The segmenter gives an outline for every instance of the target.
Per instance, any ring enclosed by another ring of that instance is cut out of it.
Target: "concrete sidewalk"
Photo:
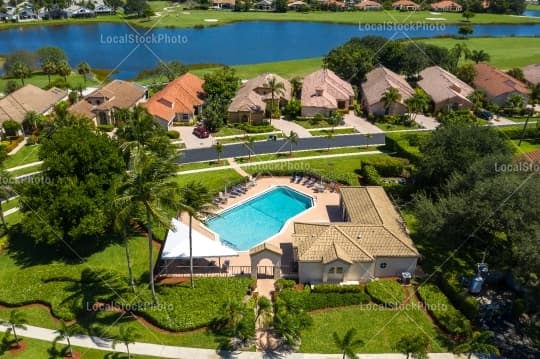
[[[249,359],[281,358],[298,359],[340,359],[343,354],[324,354],[282,353],[250,352],[237,352],[221,351],[209,349],[189,348],[137,342],[130,346],[130,352],[135,355],[142,355],[155,356],[163,358],[190,359],[211,359],[226,358]],[[118,345],[113,351],[112,346],[112,340],[101,338],[82,335],[70,337],[71,345],[80,347],[100,350],[127,353],[124,345]],[[51,342],[55,339],[57,335],[54,330],[27,325],[25,329],[19,329],[18,334],[25,337]],[[359,359],[404,359],[407,357],[402,354],[360,354]],[[429,355],[429,359],[455,359],[454,355],[450,353],[434,353]],[[3,331],[8,327],[0,326]],[[65,340],[58,343],[66,344]]]

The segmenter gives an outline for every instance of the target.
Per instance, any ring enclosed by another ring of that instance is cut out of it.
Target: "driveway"
[[[435,118],[430,116],[426,116],[422,114],[417,114],[415,120],[415,122],[425,129],[432,130],[436,129],[440,124]]]
[[[301,138],[312,137],[311,133],[308,130],[301,126],[291,121],[289,121],[282,119],[278,119],[276,120],[272,120],[272,126],[288,135],[291,131],[293,131],[298,134],[298,137]]]
[[[380,129],[365,119],[356,115],[353,111],[348,112],[350,113],[344,115],[344,121],[346,125],[352,127],[362,134],[366,134],[369,133],[373,134],[385,132]]]
[[[212,147],[214,140],[211,136],[205,139],[199,138],[192,134],[194,126],[176,126],[171,129],[180,132],[180,136],[184,143],[185,143],[186,149],[192,149]]]

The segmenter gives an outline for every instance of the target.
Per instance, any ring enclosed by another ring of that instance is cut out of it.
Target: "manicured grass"
[[[0,352],[2,358],[32,359],[41,358],[63,358],[60,356],[52,356],[49,351],[52,347],[52,343],[45,341],[23,337],[23,342],[28,344],[24,351],[14,355],[9,352],[2,353]],[[74,352],[81,353],[80,359],[102,359],[123,358],[127,358],[127,354],[119,354],[117,356],[108,351],[84,348],[83,347],[73,347]],[[155,359],[160,357],[154,357],[139,355],[134,355],[133,358],[142,359]],[[57,344],[56,349],[59,350],[64,347],[61,344]]]
[[[2,203],[2,210],[5,211],[9,210],[9,209],[17,207],[19,204],[19,199],[17,198],[10,200],[6,202]]]
[[[220,137],[238,135],[242,135],[246,132],[238,128],[226,126],[224,126],[217,132],[212,134],[213,137]]]
[[[34,145],[32,146],[25,146],[21,148],[18,152],[13,155],[8,156],[4,163],[5,168],[9,168],[19,166],[21,165],[39,161],[39,145]]]
[[[540,10],[540,3],[539,5],[533,4],[527,4],[526,9],[529,10]]]
[[[38,165],[35,165],[12,171],[9,173],[14,177],[15,177],[31,173],[36,172],[41,170],[41,164],[36,164]]]
[[[237,143],[241,143],[245,142],[244,137],[245,136],[236,136],[238,137],[219,139],[219,142],[223,144]],[[255,141],[264,141],[268,140],[269,134],[262,134],[258,135],[252,135],[249,137],[253,137]],[[283,133],[275,133],[274,135],[278,138],[282,138],[283,137]],[[247,153],[247,148],[246,151]]]
[[[203,162],[197,162],[181,164],[179,166],[179,172],[191,170],[205,169],[219,167],[228,166],[228,164],[226,161],[222,161],[218,164],[217,161],[205,161]]]
[[[364,341],[364,346],[360,347],[359,352],[364,353],[386,353],[395,352],[395,346],[401,337],[420,333],[428,336],[430,340],[430,352],[443,352],[447,350],[438,330],[423,311],[414,307],[402,309],[390,309],[361,306],[353,306],[326,310],[310,314],[314,321],[312,327],[302,333],[302,342],[300,348],[300,352],[336,353],[340,352],[333,342],[332,334],[336,332],[341,336],[351,328],[356,328],[357,332],[356,337]]]
[[[452,47],[456,44],[466,44],[470,50],[483,50],[489,54],[491,58],[490,63],[497,67],[504,69],[509,69],[515,67],[521,67],[530,64],[537,63],[540,56],[540,38],[536,37],[507,37],[501,38],[472,38],[464,40],[444,38],[420,40],[424,42],[446,47]]]
[[[29,78],[25,79],[24,84],[32,84],[36,86],[41,88],[45,88],[49,84],[47,75],[40,73],[35,73]],[[84,86],[84,81],[82,76],[74,72],[67,77],[67,82],[70,88],[77,88],[80,86]],[[6,82],[10,80],[9,78],[1,77],[0,80],[0,89],[2,92],[5,86]],[[62,80],[63,82],[63,77],[58,75],[54,75],[50,77],[53,84],[55,80]],[[97,85],[98,82],[88,79],[86,83],[88,87]],[[21,85],[21,81],[17,79],[12,79],[17,81]]]
[[[0,308],[0,319],[9,319],[10,313],[15,310],[23,314],[27,320],[31,321],[32,325],[38,326],[46,328],[55,329],[59,327],[59,321],[54,319],[46,308],[39,306],[34,306],[32,307],[10,308]]]
[[[394,124],[378,122],[375,122],[374,125],[384,131],[391,131],[406,130],[410,130],[419,128],[419,126],[417,125],[409,126]]]
[[[177,182],[182,186],[188,183],[194,181],[203,183],[214,195],[221,191],[224,191],[225,186],[229,186],[240,183],[243,179],[235,170],[229,169],[220,170],[205,172],[181,175],[178,175],[176,178]],[[222,162],[226,164],[226,161],[222,160]]]
[[[99,16],[92,18],[63,19],[55,20],[50,20],[38,21],[19,23],[0,23],[0,29],[4,29],[16,27],[24,27],[41,26],[48,25],[53,26],[75,24],[90,24],[95,23],[118,22],[125,22],[124,16],[120,14],[113,15]]]
[[[294,122],[299,125],[307,129],[311,129],[324,128],[332,127],[327,121],[323,120],[318,121],[304,120],[295,120]]]
[[[518,147],[519,140],[509,140],[512,145],[517,156],[521,154],[535,151],[540,150],[540,143],[532,142],[534,141],[524,139],[521,143],[522,144]]]
[[[353,128],[335,128],[333,131],[329,130],[310,130],[310,133],[314,136],[327,136],[329,132],[331,132],[335,135],[352,134],[358,132]]]
[[[368,151],[372,151],[378,149],[375,147],[367,147],[364,146],[360,147],[354,147],[332,148],[328,151],[327,149],[323,149],[304,151],[293,152],[293,159],[298,158],[316,156],[332,155],[337,154],[341,154],[360,153]],[[251,161],[248,161],[248,156],[244,156],[235,158],[238,163],[247,163],[264,161],[277,160],[285,160],[291,158],[288,152],[283,152],[275,154],[271,154],[251,155]],[[325,158],[321,158],[322,161]]]

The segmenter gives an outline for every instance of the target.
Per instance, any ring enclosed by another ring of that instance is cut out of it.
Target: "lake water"
[[[365,24],[355,25],[297,22],[243,22],[201,29],[171,29],[163,28],[150,30],[139,28],[133,28],[126,24],[113,23],[55,26],[38,26],[14,28],[0,31],[0,53],[7,53],[20,49],[34,50],[43,46],[57,46],[63,48],[68,55],[70,62],[74,66],[82,61],[86,61],[94,68],[117,68],[116,78],[128,79],[134,77],[138,72],[152,67],[160,60],[178,60],[186,64],[203,63],[216,63],[230,65],[269,62],[321,56],[325,54],[331,49],[355,36],[378,35],[396,38],[409,38],[444,36],[457,34],[458,25],[446,25],[433,21],[429,24],[417,26],[397,25],[399,26]],[[540,36],[540,23],[531,25],[474,25],[474,36]]]
[[[540,10],[527,10],[523,12],[523,16],[540,17]]]

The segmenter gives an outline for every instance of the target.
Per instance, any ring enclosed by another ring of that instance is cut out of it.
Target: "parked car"
[[[196,136],[200,138],[208,138],[210,135],[209,131],[204,127],[200,126],[198,126],[194,128],[193,133]]]
[[[478,109],[475,114],[476,114],[476,116],[489,121],[489,120],[493,119],[493,114],[490,112],[484,109]]]

